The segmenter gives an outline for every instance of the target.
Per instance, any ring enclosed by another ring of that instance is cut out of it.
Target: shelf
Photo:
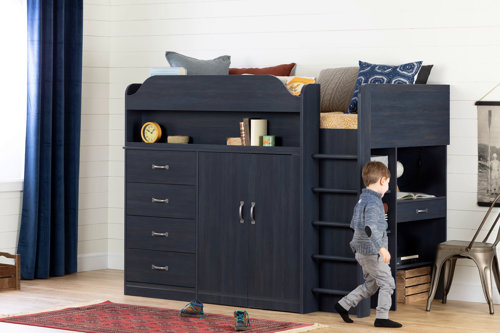
[[[316,193],[321,193],[340,194],[349,194],[356,195],[360,192],[356,190],[343,189],[329,188],[316,187],[311,190]]]
[[[245,112],[210,110],[201,111],[197,110],[186,111],[170,110],[159,111],[145,110],[127,110],[126,112],[126,142],[133,142],[142,143],[141,136],[141,129],[144,122],[153,121],[162,126],[162,133],[165,138],[161,143],[166,143],[166,136],[173,136],[178,135],[189,136],[193,144],[218,144],[225,145],[227,137],[240,137],[240,129],[239,124],[244,118],[255,119],[267,119],[267,134],[275,136],[279,146],[300,147],[301,129],[300,125],[301,117],[299,112]]]
[[[410,202],[424,202],[439,199],[446,199],[446,196],[438,196],[434,197],[424,198],[412,199],[408,199],[404,200],[398,199],[396,201],[399,205],[399,203]]]
[[[314,221],[311,223],[315,226],[322,227],[339,228],[350,229],[350,223],[340,222],[322,221]]]
[[[212,144],[180,144],[158,143],[154,143],[150,144],[141,142],[127,142],[124,149],[132,149],[163,150],[197,151],[218,152],[256,153],[263,154],[300,154],[300,147],[275,146],[232,146]]]
[[[358,158],[358,156],[356,155],[340,154],[314,154],[311,156],[315,159],[319,159],[319,160],[323,159],[330,160],[351,160],[356,161]]]
[[[416,262],[414,263],[397,265],[396,268],[397,270],[401,269],[416,268],[416,267],[433,265],[433,261],[419,261],[421,262]]]

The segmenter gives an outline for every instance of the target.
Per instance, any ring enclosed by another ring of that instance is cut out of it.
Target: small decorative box
[[[266,135],[262,137],[262,144],[264,146],[275,146],[275,136],[271,135]]]

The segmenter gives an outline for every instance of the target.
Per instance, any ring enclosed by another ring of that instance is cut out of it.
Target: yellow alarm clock
[[[162,131],[160,126],[158,123],[154,122],[147,122],[142,126],[141,131],[141,136],[143,141],[147,143],[154,143],[159,141],[162,135]]]

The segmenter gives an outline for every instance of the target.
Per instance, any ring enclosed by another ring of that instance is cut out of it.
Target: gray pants
[[[381,319],[388,319],[389,311],[392,303],[391,296],[395,288],[394,278],[392,276],[389,264],[383,263],[382,258],[378,255],[365,255],[356,253],[355,258],[361,266],[363,271],[364,283],[360,285],[346,296],[342,298],[339,302],[340,305],[347,310],[357,305],[362,300],[371,296],[376,293],[379,288],[378,301],[376,309],[376,318]]]

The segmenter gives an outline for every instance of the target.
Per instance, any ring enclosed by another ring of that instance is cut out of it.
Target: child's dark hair
[[[366,163],[362,170],[362,176],[363,182],[366,187],[377,182],[381,177],[389,178],[392,176],[389,170],[386,165],[381,162],[375,161],[370,162]]]

